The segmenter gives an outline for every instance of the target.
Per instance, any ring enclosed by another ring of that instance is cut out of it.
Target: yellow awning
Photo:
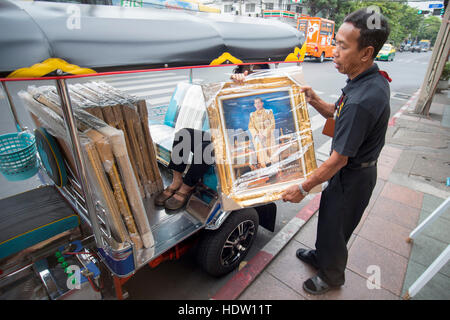
[[[46,76],[59,69],[66,73],[74,75],[85,74],[89,74],[96,73],[94,70],[86,68],[82,68],[76,65],[70,64],[62,59],[56,58],[50,58],[40,63],[34,64],[33,66],[24,68],[17,69],[7,76],[9,78],[19,78],[38,77],[42,77]]]

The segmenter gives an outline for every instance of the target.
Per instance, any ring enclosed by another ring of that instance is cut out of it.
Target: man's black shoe
[[[307,280],[303,283],[303,289],[308,293],[314,295],[320,295],[325,293],[332,289],[336,289],[340,287],[338,286],[331,286],[329,285],[325,282],[317,275]]]
[[[315,256],[315,250],[305,249],[301,248],[297,250],[296,253],[297,258],[313,267],[317,269],[319,269],[319,267],[316,261]]]

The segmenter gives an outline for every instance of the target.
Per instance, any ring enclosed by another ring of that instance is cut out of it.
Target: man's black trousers
[[[346,167],[343,168],[331,178],[327,187],[322,193],[318,218],[318,224],[316,244],[316,258],[319,268],[319,276],[328,284],[332,286],[340,286],[344,284],[345,280],[345,270],[347,262],[348,253],[347,248],[347,242],[360,221],[365,209],[368,204],[377,179],[377,168],[376,166],[360,169],[350,169]]]
[[[183,182],[187,185],[192,187],[203,177],[210,165],[214,163],[214,159],[210,156],[212,152],[211,135],[207,132],[189,128],[184,128],[176,132],[172,148],[171,159],[167,168],[183,173],[187,167],[190,153],[192,152],[193,156],[191,164],[183,178]]]

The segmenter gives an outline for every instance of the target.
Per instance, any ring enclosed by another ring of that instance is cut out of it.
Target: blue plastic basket
[[[18,181],[27,179],[33,176],[37,173],[38,169],[36,153],[36,145],[34,135],[27,132],[20,132],[14,133],[0,135],[0,171],[8,181]]]

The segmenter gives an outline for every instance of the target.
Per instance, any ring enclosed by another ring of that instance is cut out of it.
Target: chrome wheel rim
[[[255,233],[255,226],[254,222],[250,220],[247,220],[240,223],[228,236],[222,249],[220,258],[222,266],[229,266],[233,264],[240,259],[240,258],[249,248],[252,240]]]

